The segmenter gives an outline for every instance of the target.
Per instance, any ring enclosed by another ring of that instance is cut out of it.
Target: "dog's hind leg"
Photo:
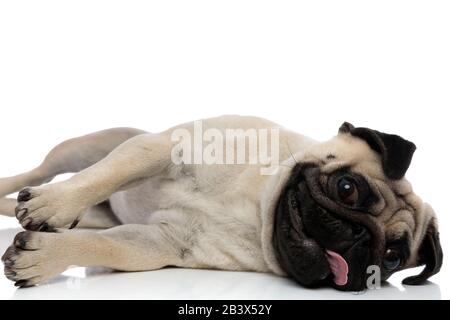
[[[15,213],[15,208],[17,204],[17,202],[15,199],[7,198],[0,198],[0,215],[8,216],[13,217]]]
[[[28,187],[20,191],[18,198],[17,218],[25,229],[36,231],[49,231],[55,228],[61,228],[65,227],[72,228],[81,220],[88,208],[107,200],[113,193],[133,187],[145,181],[149,178],[168,170],[172,164],[172,143],[168,134],[141,134],[126,141],[116,148],[103,159],[76,174],[68,180],[38,187]]]
[[[4,178],[0,178],[0,198],[18,191],[27,186],[37,186],[50,181],[59,174],[78,172],[94,164],[102,159],[118,146],[127,140],[137,135],[145,133],[144,131],[130,128],[114,128],[90,134],[80,137],[68,140],[58,145],[50,151],[41,165],[31,171],[11,177]],[[9,200],[1,199],[0,209],[3,209],[3,205],[9,206]]]

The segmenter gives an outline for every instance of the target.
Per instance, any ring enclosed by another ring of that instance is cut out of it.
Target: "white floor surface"
[[[391,279],[389,283],[376,290],[368,290],[364,292],[340,292],[330,288],[316,289],[305,289],[290,280],[272,275],[246,272],[230,272],[210,270],[197,270],[170,268],[156,271],[128,273],[116,272],[92,268],[75,268],[67,271],[50,282],[33,288],[18,289],[4,275],[0,275],[0,299],[248,299],[252,300],[269,299],[419,299],[445,299],[449,297],[449,287],[445,271],[431,279],[427,285],[416,287],[402,286],[401,281],[406,275],[420,270],[410,270],[400,273]],[[0,252],[4,251],[20,228],[14,227],[15,220],[6,218],[0,218],[0,226],[10,226],[5,228],[0,228]]]

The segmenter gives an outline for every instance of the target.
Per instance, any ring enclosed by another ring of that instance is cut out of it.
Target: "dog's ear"
[[[439,238],[439,234],[434,224],[430,224],[428,228],[419,250],[419,258],[418,265],[422,265],[425,264],[425,267],[422,272],[418,275],[405,278],[401,283],[408,285],[418,285],[422,284],[430,277],[435,274],[439,272],[443,262],[443,254]]]
[[[397,135],[388,134],[367,128],[361,127],[355,127],[346,121],[339,129],[339,134],[350,134],[367,142],[370,147],[381,155],[383,171],[388,178],[395,180],[402,179],[410,165],[416,146],[411,142]]]

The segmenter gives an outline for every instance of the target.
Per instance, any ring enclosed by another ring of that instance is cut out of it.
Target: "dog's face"
[[[442,252],[438,237],[437,222],[432,209],[413,193],[411,186],[404,178],[415,150],[414,144],[400,137],[365,128],[356,128],[345,122],[336,137],[329,141],[312,147],[304,153],[295,156],[297,162],[279,200],[275,215],[273,243],[279,264],[286,273],[305,286],[331,285],[340,290],[364,290],[368,278],[374,271],[367,268],[374,265],[380,268],[382,280],[386,279],[396,271],[425,264],[424,270],[418,275],[404,279],[404,283],[413,285],[422,283],[432,275],[438,272],[442,264]]]

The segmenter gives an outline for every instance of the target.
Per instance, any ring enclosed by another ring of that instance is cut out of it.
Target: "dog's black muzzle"
[[[302,285],[309,287],[332,286],[339,290],[350,291],[360,291],[365,289],[367,279],[370,275],[367,269],[369,265],[380,265],[382,249],[384,245],[379,228],[372,216],[351,210],[340,205],[328,197],[320,183],[321,172],[315,165],[298,164],[294,169],[290,179],[286,185],[279,200],[275,217],[274,232],[274,248],[277,253],[279,263],[286,273]],[[327,249],[340,254],[348,264],[348,282],[344,285],[336,285],[326,255]]]

